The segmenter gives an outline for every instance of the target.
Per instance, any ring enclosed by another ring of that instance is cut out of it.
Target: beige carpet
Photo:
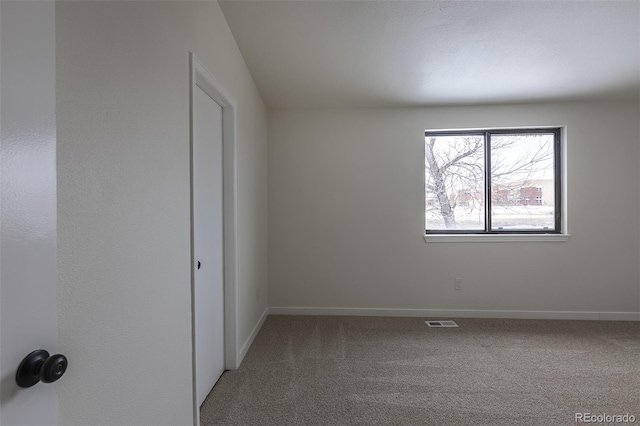
[[[202,425],[573,425],[576,412],[636,415],[636,424],[640,424],[640,322],[620,322],[472,319],[455,319],[461,328],[428,328],[421,318],[287,316],[269,316],[238,371],[226,371],[201,408]]]

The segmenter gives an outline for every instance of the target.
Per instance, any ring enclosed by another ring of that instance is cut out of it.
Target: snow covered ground
[[[502,229],[506,230],[523,229],[554,229],[554,210],[553,206],[544,206],[531,205],[527,206],[496,206],[492,207],[492,223],[493,229]],[[471,207],[459,206],[454,209],[457,229],[483,229],[484,225],[484,209],[479,206]],[[435,230],[440,229],[446,229],[441,215],[436,211],[426,211],[426,218],[427,228]]]

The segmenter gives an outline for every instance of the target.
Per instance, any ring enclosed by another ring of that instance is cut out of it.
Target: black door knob
[[[67,368],[68,362],[67,358],[63,355],[57,354],[50,356],[46,350],[39,349],[32,352],[23,359],[18,368],[16,375],[16,381],[19,386],[25,388],[30,387],[36,384],[40,381],[44,383],[52,383],[59,379],[65,372]]]

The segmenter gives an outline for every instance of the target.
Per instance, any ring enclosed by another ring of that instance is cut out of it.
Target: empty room
[[[1,380],[1,425],[508,425],[635,424],[640,422],[640,2],[632,1],[370,1],[364,0],[4,1],[0,2],[2,135]]]

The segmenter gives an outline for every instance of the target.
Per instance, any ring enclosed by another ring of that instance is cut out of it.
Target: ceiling
[[[278,108],[372,107],[506,103],[590,99],[638,99],[640,92],[640,1],[353,1],[333,0],[261,1],[232,0],[219,3],[267,107]]]

